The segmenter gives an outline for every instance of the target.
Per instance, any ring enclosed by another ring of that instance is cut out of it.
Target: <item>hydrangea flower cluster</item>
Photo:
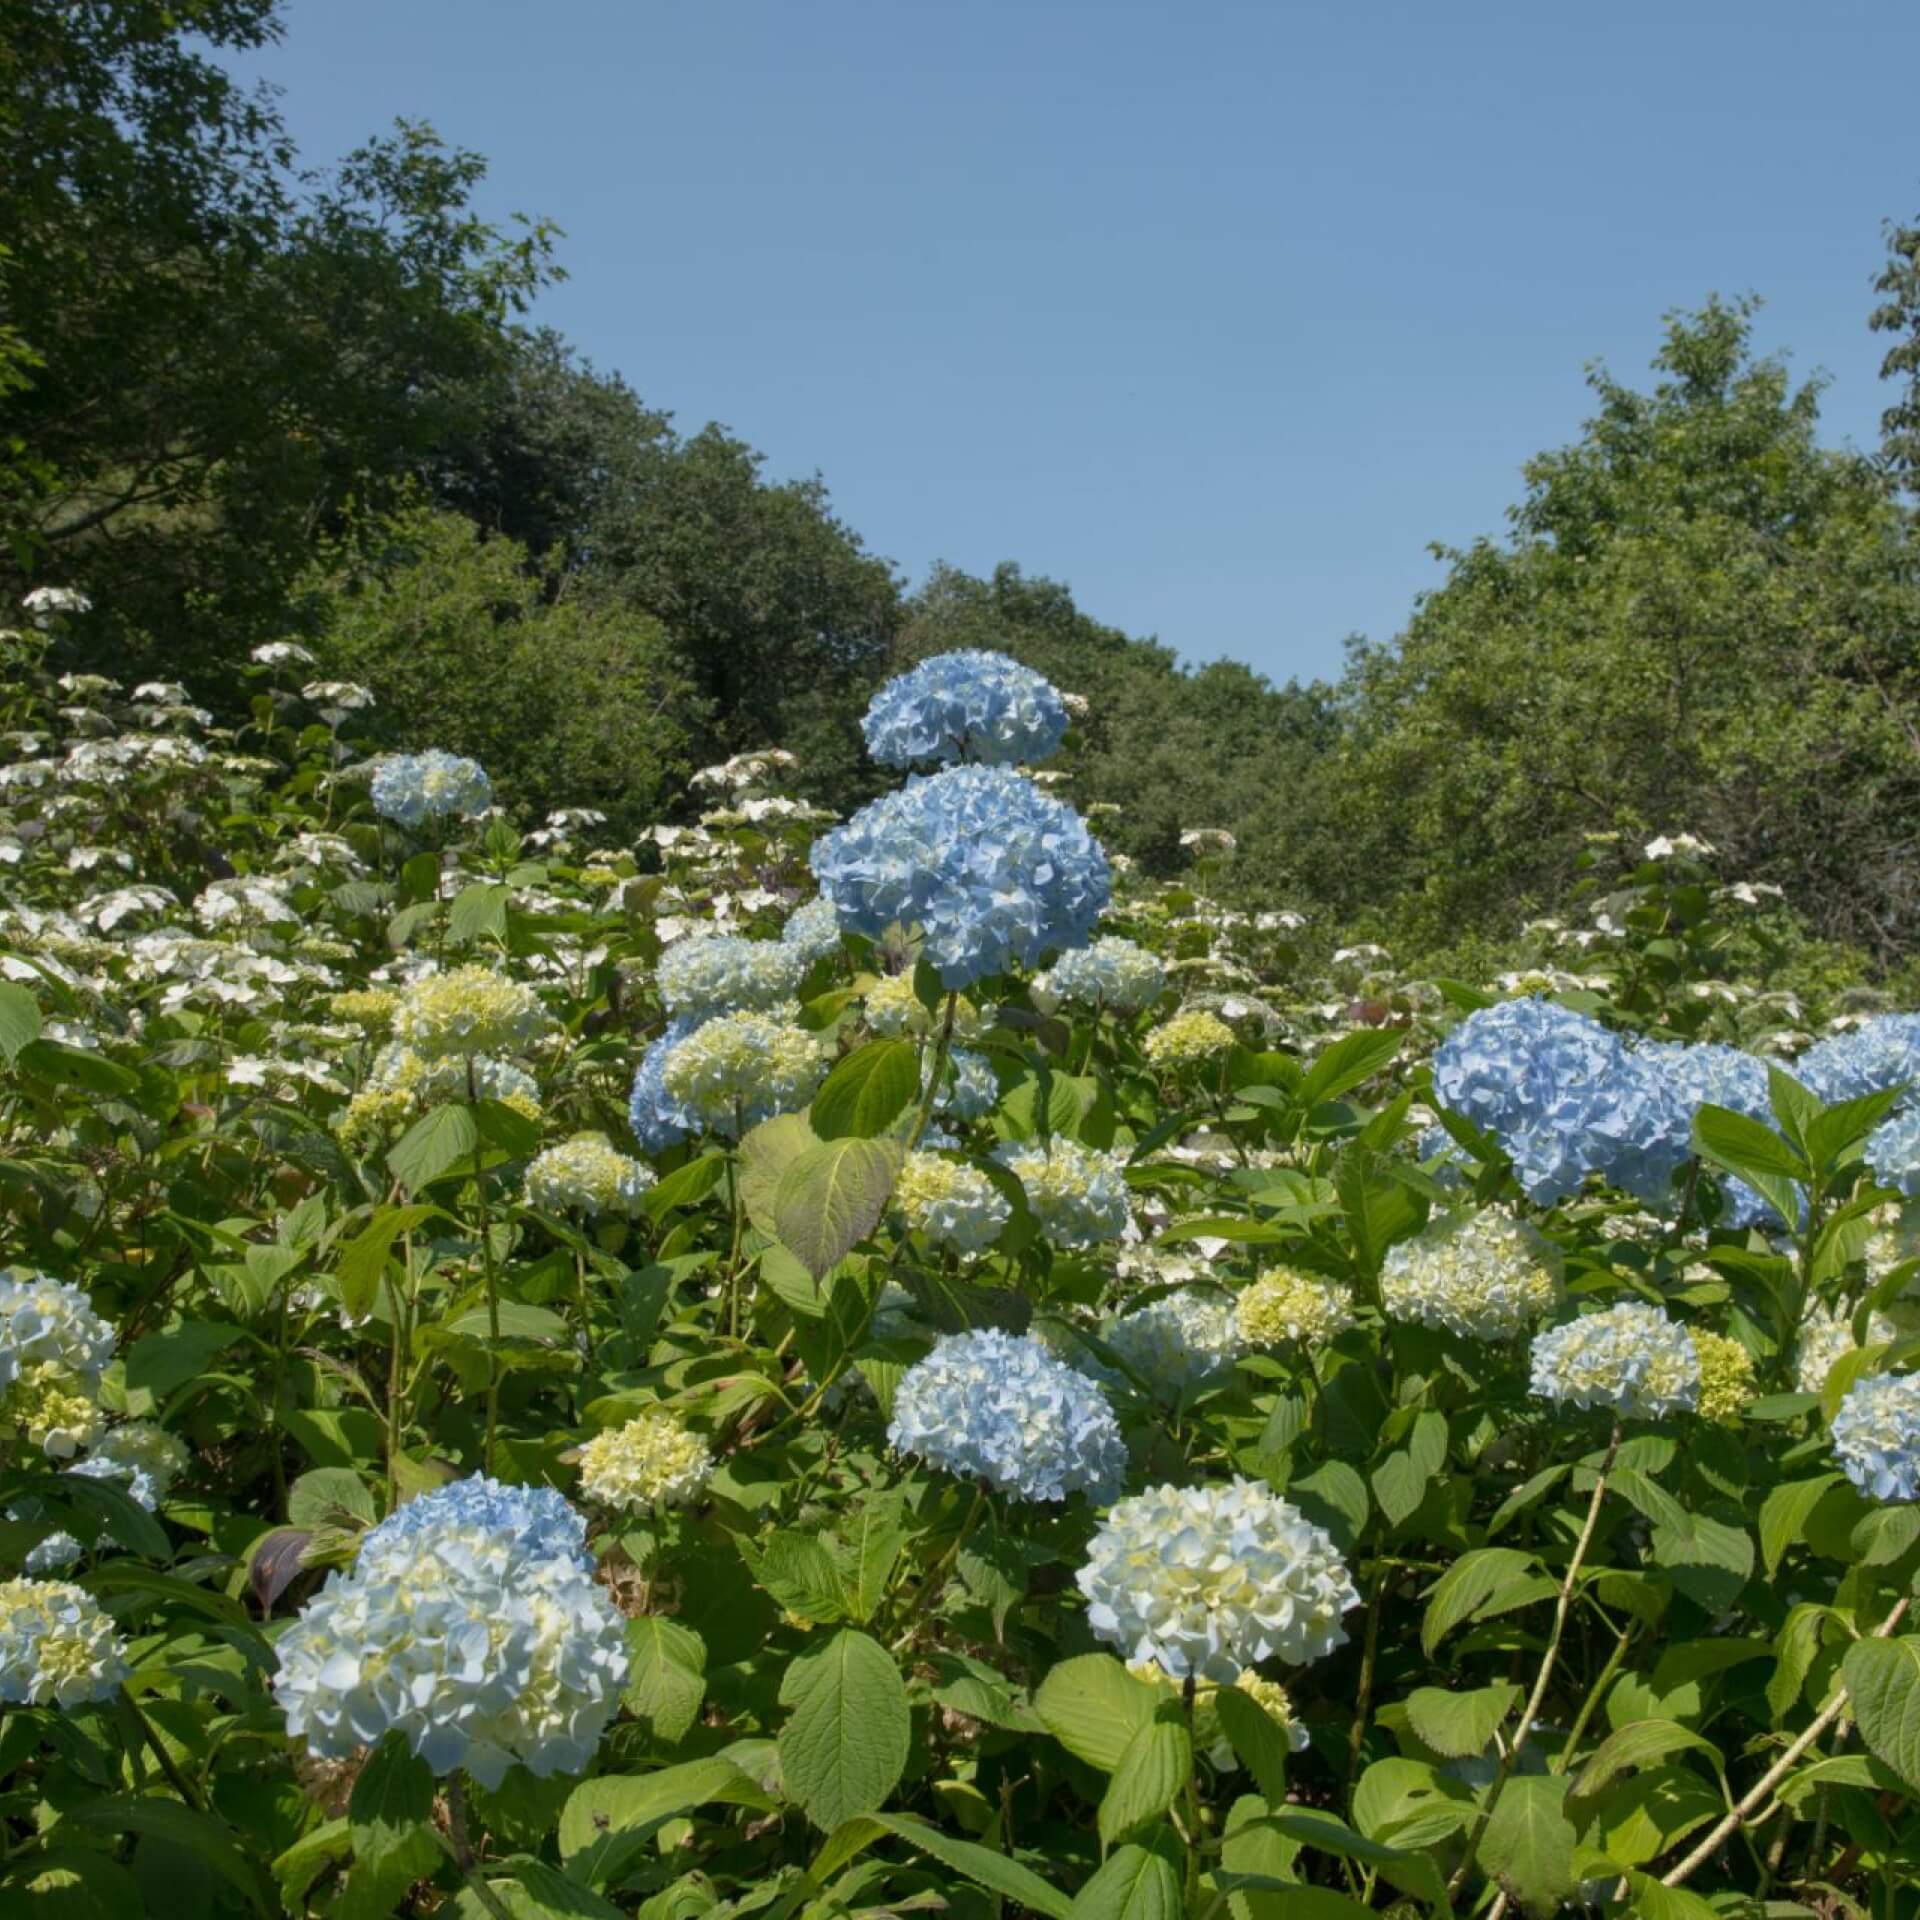
[[[1044,677],[1004,654],[969,648],[933,656],[882,686],[872,699],[862,724],[869,756],[882,765],[901,767],[962,761],[1001,766],[1038,763],[1056,752],[1070,722],[1064,699]]]
[[[1920,1197],[1920,1105],[1913,1105],[1880,1123],[1867,1138],[1864,1155],[1878,1182],[1909,1197]]]
[[[1699,1365],[1700,1381],[1696,1410],[1703,1419],[1720,1424],[1736,1421],[1757,1392],[1753,1359],[1741,1343],[1727,1335],[1695,1327],[1689,1330]]]
[[[581,1482],[583,1495],[598,1506],[629,1511],[694,1504],[706,1488],[716,1464],[705,1441],[666,1409],[655,1408],[616,1428],[605,1429],[593,1436],[580,1451]]]
[[[152,1512],[167,1498],[176,1480],[186,1469],[189,1459],[187,1447],[177,1436],[151,1421],[129,1421],[110,1430],[85,1460],[69,1471],[122,1484],[137,1503]]]
[[[0,1702],[17,1705],[74,1707],[111,1698],[127,1677],[126,1648],[109,1617],[84,1589],[64,1582],[21,1578],[0,1582]]]
[[[1234,1031],[1215,1014],[1205,1011],[1185,1011],[1150,1031],[1145,1038],[1143,1050],[1149,1062],[1164,1068],[1176,1068],[1206,1062],[1229,1050],[1235,1043]]]
[[[1350,1290],[1337,1283],[1296,1269],[1276,1268],[1262,1275],[1239,1294],[1235,1310],[1240,1337],[1248,1346],[1261,1347],[1293,1342],[1312,1349],[1325,1345],[1356,1323]]]
[[[1851,1315],[1815,1302],[1806,1312],[1801,1323],[1795,1365],[1795,1384],[1798,1392],[1820,1394],[1835,1363],[1856,1348]],[[1869,1317],[1866,1345],[1889,1344],[1899,1337],[1898,1327],[1884,1314],[1875,1310]]]
[[[95,1312],[86,1294],[70,1284],[43,1274],[0,1275],[0,1389],[10,1385],[28,1366],[53,1364],[82,1384],[85,1392],[93,1395],[113,1354],[115,1336],[111,1327]]]
[[[1156,1002],[1165,990],[1166,973],[1158,957],[1133,941],[1108,934],[1063,955],[1047,974],[1035,980],[1035,990],[1056,1002],[1089,1010],[1105,1009],[1125,1016],[1137,1013]]]
[[[417,754],[385,756],[376,766],[370,787],[374,809],[383,817],[409,829],[416,829],[428,819],[453,816],[474,817],[493,804],[492,784],[475,761],[436,749]]]
[[[1910,1501],[1920,1497],[1920,1375],[1881,1374],[1854,1382],[1833,1417],[1831,1432],[1835,1456],[1847,1476],[1859,1490],[1882,1500]]]
[[[1634,1058],[1663,1078],[1672,1096],[1672,1153],[1680,1162],[1692,1153],[1691,1131],[1694,1117],[1703,1104],[1723,1107],[1770,1126],[1774,1124],[1769,1094],[1767,1062],[1737,1048],[1714,1044],[1642,1042],[1633,1049]],[[1727,1224],[1742,1228],[1776,1221],[1774,1210],[1750,1184],[1730,1175],[1721,1176],[1728,1205]]]
[[[838,916],[831,901],[823,897],[816,897],[800,905],[789,917],[781,931],[780,943],[800,954],[804,968],[841,953],[842,947]]]
[[[918,998],[912,972],[880,976],[863,994],[863,1016],[869,1028],[879,1037],[928,1036],[944,1023],[944,1009],[937,1015]],[[964,996],[955,1002],[952,1039],[963,1044],[978,1039],[989,1024],[985,1014]]]
[[[672,1048],[663,1065],[661,1083],[666,1098],[694,1118],[698,1126],[732,1137],[772,1115],[805,1107],[831,1062],[829,1044],[793,1023],[793,1008],[766,1013],[746,1012],[724,1015],[705,1022]]]
[[[1476,1010],[1449,1034],[1433,1056],[1433,1087],[1439,1103],[1497,1136],[1513,1161],[1515,1173],[1530,1198],[1544,1205],[1566,1197],[1592,1172],[1653,1204],[1665,1199],[1674,1174],[1687,1158],[1687,1121],[1665,1076],[1639,1059],[1600,1023],[1543,998],[1523,998]]]
[[[357,1027],[372,1038],[385,1038],[391,1031],[401,996],[393,989],[375,988],[347,991],[331,995],[328,1008],[335,1019]]]
[[[559,1494],[474,1476],[409,1501],[364,1537],[351,1572],[335,1571],[278,1642],[274,1687],[291,1735],[322,1757],[339,1759],[397,1729],[438,1775],[463,1766],[484,1788],[495,1789],[516,1761],[537,1776],[584,1770],[617,1703],[627,1668],[624,1623],[584,1550],[585,1521]]]
[[[1000,1085],[990,1060],[983,1054],[959,1048],[949,1050],[942,1074],[942,1085],[935,1102],[935,1112],[962,1123],[967,1123],[981,1118],[992,1111],[1000,1100]],[[930,1055],[922,1064],[922,1093],[934,1066]]]
[[[810,857],[814,873],[845,927],[877,939],[892,925],[922,930],[925,954],[948,989],[962,989],[1015,963],[1030,966],[1049,950],[1078,947],[1090,936],[1109,899],[1111,882],[1107,857],[1077,814],[1016,773],[1000,767],[963,766],[911,780],[901,789],[880,798],[813,845]]]
[[[1247,1666],[1231,1685],[1255,1700],[1285,1734],[1290,1752],[1304,1752],[1310,1744],[1309,1730],[1297,1720],[1293,1703],[1285,1688]],[[1217,1703],[1220,1685],[1210,1679],[1196,1683],[1193,1705],[1193,1723],[1196,1746],[1204,1748],[1211,1763],[1223,1773],[1235,1772],[1242,1764],[1231,1743],[1220,1730]],[[1184,1689],[1155,1661],[1128,1662],[1129,1673],[1177,1700]]]
[[[702,932],[677,941],[663,952],[656,970],[656,988],[668,1012],[704,1017],[737,1011],[765,1011],[793,998],[808,967],[807,957],[800,947],[780,941],[752,940],[732,935]]]
[[[1042,1231],[1059,1247],[1080,1247],[1124,1237],[1131,1219],[1123,1162],[1116,1156],[1092,1150],[1056,1134],[1045,1148],[1034,1142],[1006,1142],[994,1154],[1020,1181]]]
[[[369,1073],[366,1091],[398,1096],[403,1109],[467,1097],[469,1071],[478,1097],[500,1101],[535,1119],[542,1112],[537,1081],[521,1067],[489,1055],[465,1056],[450,1052],[432,1060],[395,1041],[382,1049]]]
[[[21,1370],[0,1396],[0,1424],[17,1429],[50,1459],[69,1460],[100,1438],[105,1428],[105,1417],[82,1378],[55,1362],[36,1362]]]
[[[1435,1217],[1421,1233],[1388,1249],[1380,1277],[1381,1305],[1391,1318],[1414,1321],[1472,1339],[1494,1343],[1515,1338],[1551,1307],[1558,1292],[1559,1259],[1551,1243],[1499,1205],[1491,1205],[1478,1212]]]
[[[1905,1084],[1920,1089],[1920,1013],[1910,1012],[1879,1016],[1850,1031],[1828,1037],[1808,1049],[1795,1063],[1796,1076],[1828,1106]]]
[[[427,976],[407,988],[393,1014],[393,1030],[398,1043],[428,1062],[525,1051],[547,1032],[552,1022],[534,989],[481,966],[467,966]]]
[[[1011,1217],[1011,1206],[988,1178],[977,1169],[930,1152],[916,1151],[906,1157],[891,1198],[912,1231],[922,1234],[932,1246],[947,1246],[964,1255],[980,1254],[998,1238]]]
[[[656,1177],[649,1167],[615,1150],[602,1132],[583,1132],[565,1143],[545,1149],[530,1162],[525,1175],[525,1195],[530,1205],[557,1213],[578,1213],[592,1217],[636,1214]]]
[[[1341,1616],[1361,1600],[1333,1539],[1292,1505],[1258,1484],[1237,1476],[1227,1483],[1188,1489],[1162,1486],[1115,1504],[1090,1545],[1088,1559],[1077,1575],[1092,1631],[1130,1662],[1152,1662],[1171,1676],[1234,1683],[1244,1669],[1269,1658],[1297,1666],[1321,1657],[1347,1641]]]
[[[894,1449],[965,1478],[986,1480],[996,1489],[1024,1499],[1058,1502],[1082,1491],[1098,1503],[1112,1498],[1122,1484],[1128,1459],[1118,1423],[1099,1389],[1086,1377],[1052,1356],[1037,1339],[996,1329],[983,1329],[941,1338],[927,1356],[905,1372],[896,1391],[888,1438]]]
[[[1533,1394],[1560,1405],[1608,1408],[1624,1419],[1658,1419],[1697,1407],[1702,1379],[1700,1360],[1690,1332],[1655,1306],[1629,1300],[1542,1331],[1532,1342],[1530,1387]]]
[[[1233,1302],[1221,1293],[1191,1288],[1168,1294],[1112,1321],[1103,1334],[1108,1347],[1158,1392],[1180,1399],[1230,1376],[1242,1347]]]
[[[678,1045],[697,1031],[702,1023],[696,1016],[681,1016],[671,1021],[662,1033],[646,1047],[637,1066],[629,1097],[629,1122],[644,1152],[661,1153],[702,1130],[699,1117],[682,1101],[666,1092],[665,1067]]]

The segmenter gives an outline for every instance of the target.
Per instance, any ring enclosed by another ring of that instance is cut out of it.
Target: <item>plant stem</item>
[[[1368,1604],[1366,1627],[1354,1714],[1349,1730],[1346,1791],[1350,1796],[1364,1749],[1366,1723],[1369,1715],[1384,1598],[1390,1579],[1389,1568],[1377,1561]]]
[[[984,1480],[976,1484],[973,1501],[954,1539],[929,1570],[908,1610],[904,1625],[905,1630],[893,1644],[892,1651],[897,1655],[908,1647],[919,1632],[923,1616],[943,1590],[947,1573],[954,1564],[986,1505],[987,1487]]]
[[[946,1063],[949,1056],[960,995],[956,989],[948,993],[944,1014],[926,1087],[907,1145],[907,1152],[913,1152],[929,1125],[940,1091]]]
[[[448,1780],[449,1821],[452,1837],[452,1855],[458,1869],[479,1902],[495,1920],[513,1920],[513,1915],[486,1882],[480,1871],[470,1840],[463,1780],[456,1771]]]
[[[1621,1665],[1634,1631],[1634,1622],[1630,1621],[1618,1631],[1616,1642],[1598,1678],[1584,1700],[1562,1749],[1549,1763],[1549,1774],[1560,1774],[1566,1771],[1586,1729]]]
[[[185,1803],[197,1811],[206,1812],[206,1803],[202,1794],[184,1775],[168,1751],[158,1730],[124,1684],[120,1690],[121,1697],[138,1724],[145,1740],[169,1781]]]
[[[1514,1734],[1506,1746],[1484,1804],[1468,1836],[1462,1856],[1446,1890],[1450,1899],[1456,1896],[1467,1881],[1493,1813],[1544,1702],[1554,1672],[1570,1612],[1575,1584],[1596,1528],[1609,1474],[1622,1442],[1622,1428],[1617,1420],[1595,1482],[1587,1514],[1558,1595],[1552,1629],[1541,1667]]]
[[[488,1378],[486,1400],[486,1426],[483,1456],[484,1471],[492,1476],[495,1466],[501,1374],[500,1361],[500,1307],[498,1278],[493,1257],[481,1143],[476,1124],[473,1164],[489,1324]],[[470,1107],[478,1107],[473,1056],[467,1056],[467,1076]]]

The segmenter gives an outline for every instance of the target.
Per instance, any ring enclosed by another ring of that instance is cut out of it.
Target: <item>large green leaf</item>
[[[1178,1704],[1169,1700],[1129,1741],[1114,1770],[1098,1810],[1098,1828],[1102,1842],[1107,1846],[1167,1812],[1192,1776],[1193,1754],[1191,1737]]]
[[[773,1209],[777,1235],[817,1279],[823,1278],[880,1220],[900,1164],[900,1150],[896,1143],[850,1137],[822,1142],[801,1152],[786,1169],[776,1186]]]
[[[1916,1794],[1920,1794],[1920,1635],[1885,1639],[1869,1638],[1848,1649],[1843,1664],[1843,1675],[1864,1741],[1873,1754],[1902,1777]]]
[[[906,1109],[920,1089],[919,1050],[912,1041],[895,1039],[870,1042],[856,1049],[833,1068],[815,1096],[808,1114],[813,1131],[822,1141],[848,1137],[870,1139],[882,1134]]]
[[[1437,1581],[1429,1598],[1422,1628],[1422,1649],[1431,1657],[1448,1632],[1470,1620],[1498,1589],[1528,1573],[1534,1565],[1533,1556],[1514,1548],[1482,1548],[1463,1555]]]
[[[558,1826],[559,1848],[569,1876],[589,1887],[607,1884],[623,1874],[645,1849],[652,1833],[662,1822],[713,1801],[770,1811],[778,1805],[731,1760],[715,1755],[639,1775],[600,1775],[579,1785],[568,1798]]]
[[[1347,1035],[1321,1051],[1307,1071],[1296,1096],[1299,1106],[1309,1110],[1361,1084],[1383,1069],[1398,1054],[1405,1035],[1394,1029],[1363,1029]]]
[[[372,1309],[394,1242],[430,1219],[443,1216],[437,1208],[422,1203],[406,1207],[384,1206],[376,1211],[366,1228],[341,1247],[335,1269],[336,1285],[343,1310],[352,1319],[364,1318]]]
[[[355,1781],[347,1814],[355,1859],[338,1910],[343,1920],[385,1920],[409,1886],[432,1872],[444,1856],[433,1823],[434,1781],[429,1767],[409,1750],[401,1736],[389,1735],[377,1748]]]
[[[10,1065],[17,1060],[22,1049],[39,1039],[42,1028],[42,1017],[36,997],[26,988],[13,982],[0,982],[0,1050]]]
[[[271,1909],[261,1878],[222,1824],[175,1800],[146,1795],[120,1794],[85,1800],[60,1814],[60,1825],[90,1828],[109,1833],[127,1833],[154,1838],[191,1854],[237,1892],[255,1910],[264,1913]]]
[[[1801,1213],[1800,1184],[1809,1178],[1808,1166],[1778,1134],[1759,1122],[1731,1110],[1708,1104],[1697,1109],[1692,1126],[1693,1145],[1702,1158],[1750,1183],[1786,1222],[1797,1222]]]
[[[1111,1654],[1095,1653],[1070,1658],[1051,1669],[1033,1698],[1035,1710],[1050,1732],[1076,1757],[1109,1774],[1117,1767],[1132,1738],[1151,1721],[1163,1697],[1159,1689],[1133,1675]]]
[[[1480,1859],[1486,1870],[1508,1888],[1528,1912],[1553,1914],[1577,1885],[1572,1862],[1576,1833],[1563,1808],[1568,1786],[1563,1776],[1516,1774],[1509,1776],[1482,1837]]]
[[[664,1745],[674,1745],[689,1731],[697,1715],[705,1692],[706,1647],[698,1632],[676,1620],[649,1614],[629,1623],[627,1639],[630,1666],[622,1704],[637,1718],[649,1724],[654,1737]]]
[[[465,1104],[451,1103],[434,1108],[413,1124],[389,1152],[388,1164],[395,1177],[410,1192],[417,1193],[451,1172],[471,1167],[480,1136],[474,1113]]]
[[[1145,1840],[1119,1847],[1082,1888],[1070,1907],[1070,1920],[1181,1920],[1184,1850],[1170,1829],[1163,1828]]]
[[[917,1816],[878,1813],[868,1816],[874,1825],[901,1838],[982,1887],[1052,1920],[1067,1920],[1073,1906],[1068,1897],[1022,1865],[986,1847],[948,1835]]]
[[[1431,1687],[1416,1688],[1406,1700],[1408,1720],[1415,1734],[1427,1747],[1450,1758],[1466,1758],[1483,1753],[1521,1695],[1521,1687],[1512,1683],[1500,1683],[1459,1693]]]
[[[1290,1749],[1286,1731],[1253,1695],[1236,1686],[1224,1686],[1215,1691],[1215,1707],[1222,1731],[1268,1803],[1283,1804],[1286,1792],[1286,1767]]]
[[[905,1687],[895,1663],[883,1647],[865,1633],[848,1628],[793,1660],[782,1679],[779,1700],[791,1710],[777,1740],[783,1779],[811,1821],[829,1833],[854,1816],[879,1810],[900,1780],[910,1749],[910,1717]]]
[[[1648,1718],[1626,1722],[1603,1740],[1575,1778],[1569,1793],[1575,1797],[1595,1795],[1622,1769],[1644,1767],[1675,1752],[1691,1749],[1704,1752],[1717,1767],[1718,1751],[1693,1731],[1669,1719]]]
[[[753,1226],[770,1237],[778,1234],[772,1207],[781,1176],[801,1153],[819,1142],[806,1114],[783,1114],[762,1123],[745,1133],[739,1146],[738,1167],[742,1203]]]

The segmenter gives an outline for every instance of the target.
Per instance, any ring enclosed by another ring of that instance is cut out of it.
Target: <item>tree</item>
[[[1880,373],[1884,380],[1904,382],[1904,388],[1881,416],[1883,451],[1890,468],[1909,491],[1920,492],[1920,221],[1904,225],[1886,224],[1888,260],[1873,286],[1885,299],[1870,315],[1870,328],[1897,336],[1883,358]]]

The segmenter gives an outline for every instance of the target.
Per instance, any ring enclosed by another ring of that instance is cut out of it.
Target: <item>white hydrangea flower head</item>
[[[1292,1342],[1310,1348],[1323,1347],[1356,1323],[1351,1291],[1338,1283],[1294,1268],[1276,1268],[1262,1275],[1239,1295],[1236,1306],[1239,1333],[1248,1346],[1274,1346]]]
[[[878,977],[863,995],[864,1017],[869,1028],[879,1037],[928,1037],[938,1032],[944,1024],[944,1003],[939,1010],[929,1009],[917,996],[912,971]],[[986,1030],[988,1022],[980,1008],[963,995],[955,1001],[952,1038],[957,1045],[976,1041]]]
[[[1883,1501],[1910,1501],[1920,1498],[1920,1374],[1879,1374],[1856,1381],[1845,1396],[1832,1421],[1831,1432],[1834,1454],[1848,1477],[1859,1490]]]
[[[1019,1180],[1043,1233],[1059,1247],[1081,1247],[1124,1237],[1132,1220],[1123,1159],[1054,1135],[1045,1149],[1037,1142],[1006,1142],[994,1154]]]
[[[1128,1461],[1124,1442],[1111,1408],[1092,1381],[1052,1356],[1038,1339],[992,1328],[943,1337],[926,1357],[907,1371],[897,1387],[887,1439],[898,1451],[965,1478],[986,1480],[997,1490],[1022,1498],[1057,1503],[1080,1491],[1099,1501],[1110,1498],[1122,1483]]]
[[[525,1196],[530,1205],[555,1213],[632,1217],[641,1210],[646,1192],[656,1183],[652,1169],[616,1150],[602,1132],[583,1132],[565,1143],[543,1150],[529,1163],[525,1177]]]
[[[94,1311],[86,1293],[68,1283],[39,1273],[0,1275],[0,1389],[9,1386],[28,1366],[54,1364],[84,1383],[84,1392],[93,1395],[113,1354],[115,1336],[112,1327]]]
[[[88,1458],[70,1471],[123,1484],[139,1504],[151,1511],[164,1501],[190,1461],[187,1446],[175,1435],[151,1421],[129,1421],[113,1428],[99,1441]]]
[[[292,1737],[323,1758],[343,1759],[396,1729],[438,1775],[463,1767],[485,1788],[496,1789],[516,1761],[538,1777],[585,1770],[615,1709],[628,1667],[623,1620],[584,1550],[585,1521],[556,1491],[515,1487],[477,1475],[409,1501],[364,1537],[351,1572],[335,1571],[277,1643],[276,1693]]]
[[[1012,1207],[986,1176],[977,1169],[933,1152],[917,1151],[906,1157],[891,1198],[912,1231],[922,1234],[932,1246],[947,1246],[964,1255],[980,1254],[996,1241],[1011,1217]]]
[[[0,1582],[0,1702],[16,1705],[74,1707],[111,1698],[127,1677],[126,1648],[111,1619],[85,1590],[64,1582],[21,1578]]]
[[[1105,1343],[1158,1393],[1179,1399],[1229,1378],[1242,1347],[1233,1300],[1212,1289],[1188,1288],[1162,1297],[1111,1322],[1104,1334]]]
[[[1473,1213],[1446,1215],[1431,1222],[1420,1234],[1388,1249],[1380,1279],[1382,1306],[1390,1318],[1415,1321],[1471,1339],[1495,1343],[1516,1337],[1554,1305],[1561,1262],[1550,1242],[1496,1204]]]
[[[479,1096],[498,1100],[536,1119],[542,1109],[537,1082],[523,1069],[496,1057],[449,1054],[429,1059],[397,1041],[383,1048],[375,1060],[368,1079],[368,1091],[404,1096],[409,1103],[428,1105],[466,1097],[469,1065]]]
[[[548,1033],[553,1023],[533,988],[481,966],[466,966],[426,976],[407,988],[393,1014],[393,1031],[399,1043],[427,1061],[526,1051]]]
[[[665,1059],[660,1081],[667,1097],[698,1124],[730,1137],[773,1115],[805,1108],[827,1070],[831,1056],[829,1042],[795,1024],[797,1009],[787,1006],[767,1013],[744,1012],[712,1018],[672,1046]]]
[[[1842,1312],[1817,1302],[1811,1305],[1802,1319],[1795,1361],[1795,1386],[1801,1393],[1820,1394],[1835,1363],[1847,1354],[1856,1350],[1852,1312]],[[1866,1345],[1889,1344],[1899,1337],[1898,1327],[1886,1314],[1876,1311],[1870,1315]]]
[[[1655,1306],[1628,1300],[1540,1332],[1531,1344],[1531,1393],[1559,1405],[1609,1409],[1625,1419],[1657,1419],[1696,1408],[1701,1385],[1700,1359],[1688,1330]]]
[[[1234,1046],[1236,1038],[1232,1028],[1212,1012],[1192,1009],[1180,1013],[1147,1033],[1142,1049],[1152,1065],[1171,1069],[1198,1065],[1216,1059]]]
[[[1237,1477],[1227,1483],[1187,1489],[1163,1486],[1117,1503],[1096,1535],[1076,1582],[1088,1601],[1088,1626],[1128,1661],[1152,1662],[1178,1681],[1193,1677],[1231,1685],[1245,1669],[1269,1658],[1291,1666],[1307,1664],[1346,1642],[1341,1616],[1361,1600],[1333,1539],[1285,1500],[1255,1482]]]
[[[633,1512],[664,1506],[688,1506],[701,1498],[716,1465],[706,1441],[664,1408],[654,1408],[621,1426],[597,1432],[582,1448],[580,1460],[582,1494],[597,1506]]]
[[[810,964],[805,950],[794,944],[702,931],[676,941],[660,956],[654,984],[668,1012],[702,1017],[744,1011],[767,1011],[793,998]]]
[[[1050,1001],[1091,1010],[1103,1009],[1124,1015],[1136,1014],[1157,1001],[1166,987],[1166,972],[1159,958],[1130,939],[1109,935],[1096,938],[1090,945],[1065,953],[1045,975],[1043,992]]]
[[[106,1427],[105,1417],[84,1377],[55,1362],[36,1362],[22,1369],[0,1395],[0,1425],[17,1429],[49,1459],[69,1460],[100,1438]]]

